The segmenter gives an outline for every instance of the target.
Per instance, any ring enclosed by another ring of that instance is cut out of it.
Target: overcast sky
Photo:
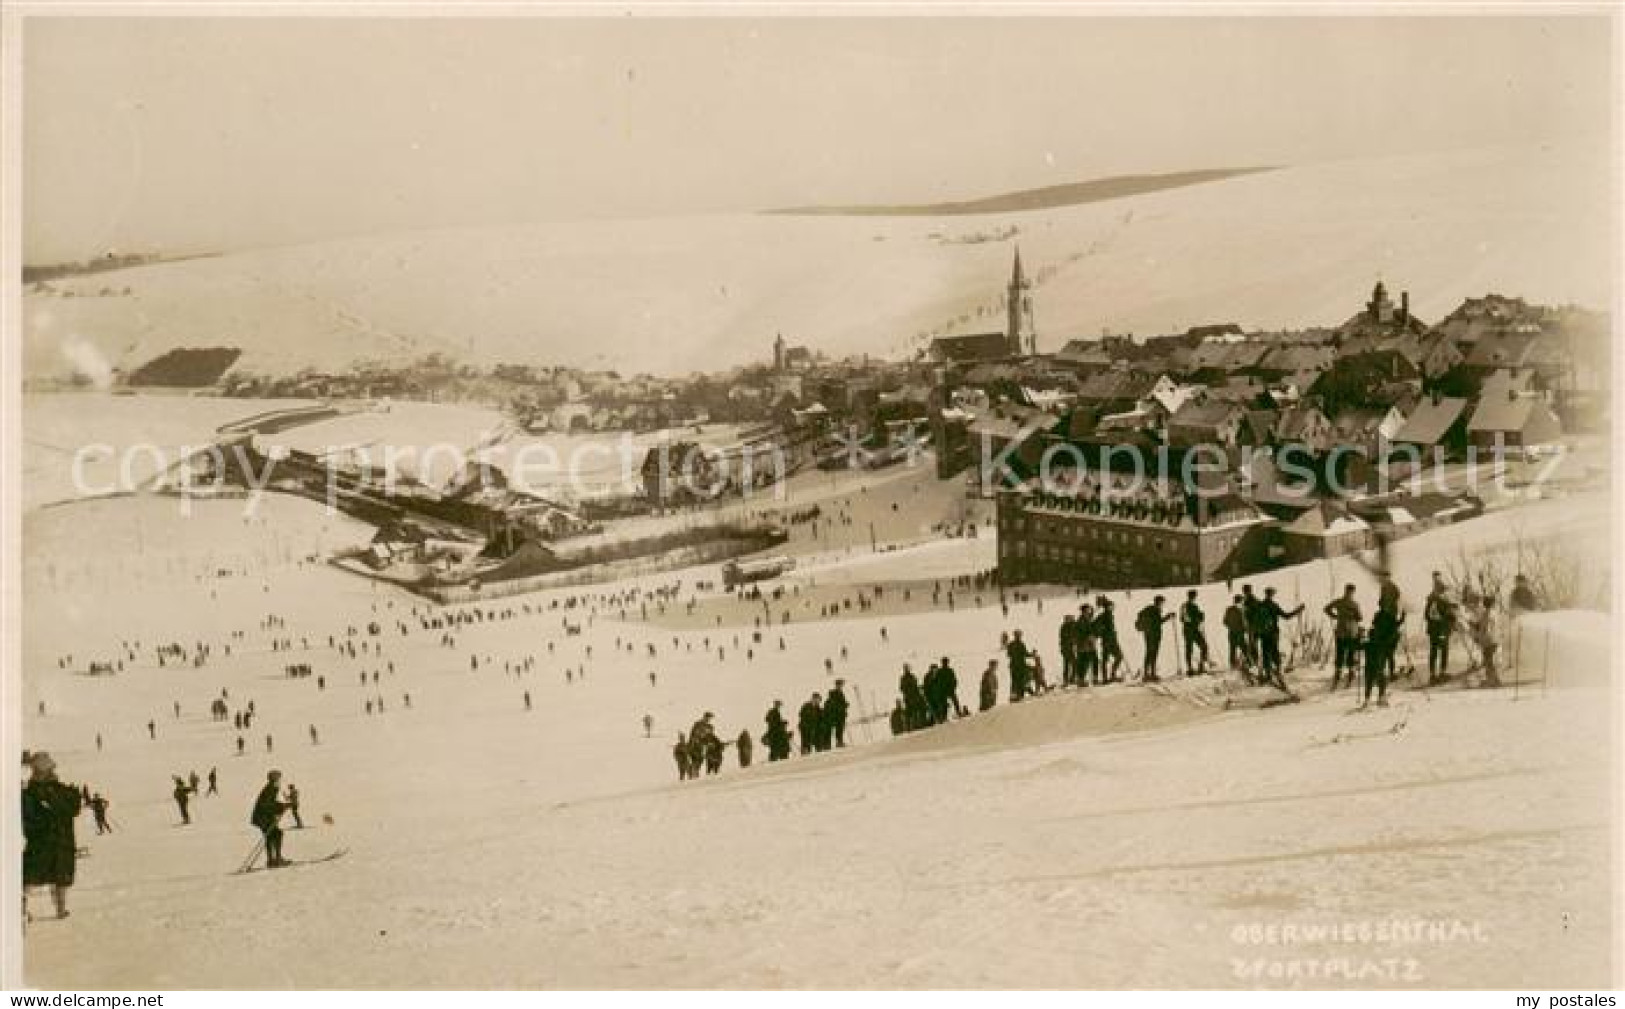
[[[79,258],[111,249],[227,249],[420,227],[608,216],[666,215],[816,203],[909,202],[959,198],[1115,174],[1330,160],[1381,154],[1523,144],[1570,136],[1606,136],[1611,112],[1610,26],[1577,18],[1136,18],[741,19],[613,18],[34,18],[24,23],[24,250],[30,263]]]

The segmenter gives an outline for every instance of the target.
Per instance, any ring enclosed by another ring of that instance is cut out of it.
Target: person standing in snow
[[[1163,612],[1165,597],[1159,594],[1154,597],[1151,603],[1140,610],[1136,618],[1136,628],[1142,635],[1144,642],[1144,663],[1140,681],[1147,683],[1159,682],[1157,667],[1164,624],[1174,619],[1174,614]]]
[[[1184,636],[1184,654],[1186,675],[1194,675],[1208,671],[1210,664],[1210,653],[1204,630],[1205,616],[1197,601],[1198,592],[1193,589],[1187,591],[1187,598],[1180,610],[1181,629]]]
[[[1062,686],[1071,686],[1075,684],[1077,676],[1076,651],[1076,618],[1068,613],[1062,619],[1059,630],[1058,641],[1062,662]]]
[[[1226,630],[1228,658],[1231,671],[1240,672],[1249,679],[1251,678],[1247,639],[1247,621],[1244,608],[1244,596],[1234,595],[1223,616],[1223,623]]]
[[[1103,682],[1118,682],[1121,677],[1121,670],[1124,658],[1117,632],[1115,621],[1114,605],[1110,599],[1101,595],[1097,600],[1097,614],[1095,620],[1095,637],[1099,642],[1100,660]]]
[[[1094,608],[1086,603],[1080,606],[1080,611],[1074,623],[1074,643],[1075,681],[1077,686],[1082,687],[1100,683],[1100,667],[1094,627]]]
[[[823,718],[820,694],[814,693],[800,709],[798,719],[798,727],[801,737],[801,752],[804,756],[822,748],[819,744],[821,724]]]
[[[673,748],[673,756],[678,768],[680,781],[689,779],[692,775],[689,754],[689,749],[686,737],[680,732]]]
[[[900,691],[908,722],[908,730],[913,731],[924,727],[929,723],[928,704],[919,682],[913,673],[909,665],[905,663],[899,683]]]
[[[1498,631],[1495,619],[1495,597],[1486,592],[1478,602],[1472,616],[1471,632],[1480,653],[1483,676],[1482,686],[1486,688],[1499,688],[1501,684],[1497,668],[1497,656],[1499,649]]]
[[[110,833],[114,830],[107,818],[109,803],[99,792],[92,796],[90,803],[98,835]]]
[[[900,697],[896,702],[889,718],[889,726],[893,736],[899,736],[908,732],[907,714]]]
[[[956,717],[964,717],[967,713],[958,696],[957,690],[958,686],[957,674],[947,656],[943,656],[939,664],[939,679],[942,696],[942,706],[945,713],[942,720],[946,721],[949,715]]]
[[[1428,685],[1432,686],[1448,679],[1448,672],[1450,641],[1457,622],[1456,604],[1450,597],[1447,586],[1440,572],[1434,571],[1431,591],[1425,600],[1423,613],[1424,625],[1429,642]]]
[[[288,812],[294,817],[294,829],[305,829],[300,814],[300,796],[296,785],[290,782],[287,787],[285,803]]]
[[[775,700],[765,716],[766,729],[762,740],[767,747],[770,762],[786,759],[790,754],[791,741],[787,723],[782,711],[782,700]]]
[[[267,774],[267,781],[260,791],[251,812],[250,823],[261,831],[268,868],[280,868],[287,864],[282,853],[282,841],[283,833],[279,825],[280,819],[287,807],[280,797],[281,784],[281,771],[273,770]]]
[[[180,815],[182,825],[190,825],[189,806],[189,800],[192,790],[180,775],[173,776],[174,786],[172,795]]]
[[[1361,626],[1363,615],[1355,597],[1356,587],[1347,583],[1342,596],[1329,602],[1323,610],[1324,614],[1333,621],[1334,639],[1334,675],[1332,690],[1337,691],[1345,674],[1350,687],[1356,682]]]
[[[43,886],[49,889],[58,918],[68,918],[67,891],[74,883],[77,853],[74,822],[81,809],[81,796],[79,790],[58,780],[56,763],[46,752],[37,751],[24,756],[30,768],[30,778],[21,790],[21,826],[24,839],[22,874],[24,919],[29,919],[27,895],[30,888]]]
[[[1388,707],[1386,696],[1388,681],[1387,672],[1392,651],[1397,644],[1400,632],[1400,623],[1395,613],[1379,606],[1366,636],[1365,661],[1365,681],[1360,709],[1364,709],[1370,704],[1372,692],[1377,692],[1377,707]]]
[[[720,772],[724,758],[726,744],[717,736],[713,734],[706,740],[704,757],[705,763],[705,770],[708,775],[714,775]]]
[[[823,710],[824,723],[822,730],[825,737],[825,746],[820,748],[828,748],[831,738],[835,747],[844,748],[844,737],[848,716],[848,702],[843,691],[844,679],[838,678],[824,701]]]
[[[1304,608],[1301,604],[1295,609],[1290,611],[1283,609],[1275,600],[1275,587],[1266,587],[1265,598],[1257,605],[1257,637],[1265,676],[1279,688],[1285,690],[1283,662],[1280,650],[1280,620],[1293,618],[1302,613]]]
[[[1031,692],[1029,659],[1032,654],[1023,640],[1022,631],[1017,629],[1006,646],[1007,661],[1010,673],[1010,703],[1018,702]]]

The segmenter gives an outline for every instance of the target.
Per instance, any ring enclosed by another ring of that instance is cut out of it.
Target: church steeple
[[[1372,322],[1386,325],[1391,320],[1393,313],[1393,307],[1385,286],[1384,282],[1379,278],[1374,287],[1371,299],[1367,304],[1368,316]]]
[[[1036,335],[1033,320],[1033,308],[1030,292],[1031,284],[1025,275],[1018,244],[1015,250],[1012,273],[1007,292],[1007,351],[1010,356],[1020,356],[1036,353]]]

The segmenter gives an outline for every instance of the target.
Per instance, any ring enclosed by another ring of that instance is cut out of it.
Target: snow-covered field
[[[564,591],[495,601],[447,647],[417,623],[431,608],[407,595],[308,559],[371,533],[306,501],[269,495],[245,518],[241,503],[123,497],[31,511],[24,519],[24,745],[53,751],[65,777],[107,794],[116,833],[97,838],[86,814],[71,919],[35,922],[24,951],[28,983],[45,987],[788,986],[1604,986],[1612,980],[1610,719],[1617,696],[1606,615],[1548,614],[1526,628],[1519,691],[1401,690],[1392,708],[1355,714],[1351,695],[1327,696],[1325,670],[1297,670],[1303,704],[1258,710],[1245,692],[1179,683],[1166,696],[1130,686],[1048,697],[891,742],[881,722],[854,722],[848,751],[739,772],[678,785],[669,745],[702,711],[714,711],[724,736],[761,732],[763,711],[777,697],[791,710],[837,675],[846,679],[857,719],[889,709],[901,665],[951,656],[967,703],[1003,629],[1024,628],[1054,669],[1054,628],[1072,593],[1049,589],[1003,613],[993,593],[959,589],[956,608],[918,606],[937,579],[988,567],[993,539],[930,541],[917,531],[929,513],[951,518],[952,497],[903,475],[852,488],[808,479],[838,520],[823,543],[796,541],[803,560],[762,629],[762,606],[694,592],[714,567],[590,589],[570,612],[548,608]],[[1408,541],[1397,550],[1400,582],[1416,607],[1430,570],[1461,549],[1549,535],[1585,545],[1609,542],[1608,498],[1597,494],[1523,508]],[[345,859],[275,874],[229,875],[256,840],[246,818],[256,789],[272,766],[301,789],[306,830],[289,831],[288,854],[311,858],[347,846]],[[1373,595],[1370,577],[1343,561],[1254,578],[1315,606],[1346,579]],[[222,795],[195,799],[193,826],[176,826],[170,776],[219,768]],[[223,689],[234,708],[253,700],[259,715],[238,757],[235,730],[206,714]],[[213,644],[207,666],[153,665],[153,644]],[[820,606],[885,584],[878,608],[820,621]],[[666,612],[602,594],[683,582]],[[115,676],[81,676],[87,662],[117,658],[121,641],[140,641],[140,659]],[[354,629],[382,652],[349,658],[328,647]],[[1280,930],[1287,926],[1367,929],[1368,942]],[[1201,589],[1214,640],[1224,586]],[[1386,928],[1421,919],[1435,931],[1400,942]],[[308,662],[326,682],[283,677],[287,662]],[[272,637],[292,638],[292,653],[271,652]]]
[[[306,401],[239,399],[197,396],[118,396],[89,393],[27,395],[22,413],[21,492],[24,511],[53,502],[135,489],[189,453],[213,444],[218,426],[261,412],[301,405]]]
[[[1034,291],[1041,350],[1102,330],[1155,334],[1215,321],[1278,329],[1338,324],[1358,309],[1377,275],[1393,290],[1408,289],[1418,315],[1433,321],[1468,297],[1496,290],[1542,303],[1606,307],[1612,300],[1611,252],[1609,152],[1602,146],[1554,143],[1519,148],[1402,156],[1299,166],[1175,190],[1067,208],[944,219],[746,215],[550,224],[422,232],[235,253],[52,283],[53,294],[25,294],[25,372],[36,378],[138,365],[173,347],[237,346],[245,351],[238,368],[288,374],[303,367],[340,368],[358,359],[392,361],[438,351],[472,363],[569,364],[673,374],[767,359],[775,333],[833,355],[906,353],[927,334],[1002,328],[999,300],[1010,269],[1011,243],[952,241],[1015,226]],[[128,296],[95,296],[110,285]]]

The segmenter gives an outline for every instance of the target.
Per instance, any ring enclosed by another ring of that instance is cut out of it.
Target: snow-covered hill
[[[1379,273],[1393,289],[1409,289],[1418,314],[1435,319],[1467,296],[1498,289],[1542,302],[1606,306],[1610,300],[1607,152],[1588,144],[1383,158],[1296,167],[1097,203],[1027,212],[938,218],[744,215],[548,224],[419,232],[241,252],[64,281],[25,296],[25,367],[31,378],[136,366],[173,347],[240,346],[242,370],[273,374],[440,351],[477,363],[569,364],[673,374],[766,359],[775,333],[833,355],[907,353],[931,334],[1001,327],[999,301],[1016,240],[1033,276],[1041,349],[1105,328],[1146,334],[1224,320],[1260,328],[1339,323],[1358,306]]]
[[[987,538],[867,552],[869,514],[892,510],[880,493],[855,491],[825,508],[852,512],[820,537],[832,555],[785,578],[787,621],[759,629],[760,604],[693,587],[715,568],[656,576],[688,583],[665,615],[601,597],[571,612],[548,608],[566,592],[492,601],[447,647],[418,621],[447,612],[306,558],[371,533],[302,499],[269,496],[251,516],[233,502],[201,503],[187,516],[170,500],[142,497],[37,510],[25,518],[23,744],[55,753],[65,777],[108,794],[116,833],[97,837],[86,815],[72,918],[37,922],[23,948],[29,984],[63,988],[588,986],[593,987],[1594,987],[1609,983],[1612,805],[1609,755],[1612,632],[1606,613],[1539,614],[1519,638],[1520,691],[1398,689],[1392,707],[1354,713],[1352,694],[1329,695],[1325,670],[1293,670],[1303,704],[1225,710],[1211,687],[1175,681],[1172,697],[1127,684],[998,708],[934,731],[887,742],[883,723],[851,726],[852,749],[739,771],[679,786],[669,752],[674,735],[710,709],[727,737],[762,730],[762,711],[777,697],[791,709],[841,675],[858,718],[888,708],[902,664],[952,657],[967,704],[1003,630],[1022,627],[1047,660],[1070,591],[1046,588],[1002,611],[994,594],[961,588],[957,607],[903,613],[903,589],[929,598],[934,577],[985,567]],[[1607,495],[1593,494],[1486,517],[1400,543],[1394,557],[1414,624],[1429,572],[1466,550],[1523,536],[1601,543],[1610,524]],[[343,861],[272,875],[230,876],[255,839],[246,819],[256,789],[273,766],[301,788],[307,829],[289,831],[288,854],[306,858],[349,846]],[[1372,598],[1371,577],[1345,559],[1255,577],[1312,608],[1347,579]],[[219,768],[222,794],[193,801],[193,825],[177,827],[169,775]],[[165,640],[217,646],[203,668],[151,665],[151,646]],[[245,734],[204,714],[220,694],[259,713]],[[822,606],[887,582],[884,604],[820,620]],[[138,641],[142,659],[110,677],[72,671]],[[1444,931],[1378,940],[1375,930],[1419,921]],[[308,662],[326,684],[281,675],[292,661]],[[1200,588],[1213,625],[1228,590]],[[339,654],[350,635],[383,653]],[[1115,592],[1123,613],[1146,597]]]

